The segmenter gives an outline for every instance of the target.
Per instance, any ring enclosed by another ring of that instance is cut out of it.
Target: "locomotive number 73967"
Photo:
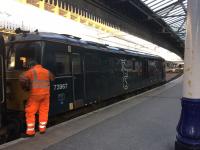
[[[63,84],[55,84],[54,87],[54,91],[67,89],[68,85],[67,83]]]

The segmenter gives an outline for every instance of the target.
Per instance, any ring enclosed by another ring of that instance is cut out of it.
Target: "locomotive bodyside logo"
[[[122,84],[124,89],[127,90],[128,88],[128,80],[127,82],[128,76],[128,69],[126,67],[126,61],[128,60],[124,59],[121,59],[121,65],[122,79]]]

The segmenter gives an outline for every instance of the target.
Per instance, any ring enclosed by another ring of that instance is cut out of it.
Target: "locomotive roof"
[[[80,38],[71,35],[63,34],[52,33],[44,32],[31,32],[33,33],[28,33],[18,34],[14,36],[14,38],[8,42],[14,42],[33,41],[48,41],[59,42],[68,44],[76,46],[79,46],[90,49],[98,50],[106,52],[117,53],[126,55],[130,55],[144,57],[160,59],[164,59],[156,55],[145,53],[128,49],[126,49],[115,47],[90,41],[85,41]]]

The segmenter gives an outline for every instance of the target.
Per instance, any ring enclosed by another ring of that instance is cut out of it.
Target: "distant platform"
[[[184,73],[178,73],[174,72],[176,73],[170,72],[172,73],[166,73],[166,81],[172,80],[173,79],[177,77],[182,75]]]
[[[47,133],[42,135],[37,133],[35,137],[31,138],[21,138],[17,140],[0,146],[0,149],[11,150],[43,150],[41,149],[50,150],[174,150],[174,145],[176,133],[176,127],[180,116],[181,106],[180,100],[182,96],[182,77],[181,77],[167,84],[149,91],[114,104],[79,117],[52,127],[47,129]]]

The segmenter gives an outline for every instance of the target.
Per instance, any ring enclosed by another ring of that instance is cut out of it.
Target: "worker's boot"
[[[46,131],[46,126],[47,122],[40,122],[39,124],[39,128],[40,134],[44,134]]]
[[[35,124],[33,123],[27,123],[26,136],[27,137],[31,137],[35,136]]]

